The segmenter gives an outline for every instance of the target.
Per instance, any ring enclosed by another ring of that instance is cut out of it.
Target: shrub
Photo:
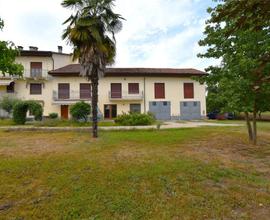
[[[58,114],[56,113],[50,113],[49,116],[50,119],[57,119],[58,118]]]
[[[42,105],[35,101],[20,101],[16,104],[15,104],[13,112],[13,121],[17,124],[21,124],[21,125],[25,124],[26,120],[26,116],[28,109],[34,116],[35,120],[37,120],[41,121],[42,119],[43,110]]]
[[[31,101],[26,101],[26,102],[28,106],[28,110],[34,115],[34,119],[37,121],[41,121],[42,119],[43,113],[43,109],[41,104],[35,101],[33,101],[29,100]]]
[[[22,101],[15,104],[13,111],[13,120],[15,123],[16,124],[21,124],[21,125],[25,124],[26,120],[26,114],[28,110],[28,104],[25,102]]]
[[[125,114],[118,116],[115,120],[116,123],[124,126],[128,126],[145,125],[150,125],[154,123],[155,121],[154,117],[152,115],[148,114],[132,113],[128,113],[130,114]]]
[[[12,111],[16,103],[20,102],[19,101],[18,99],[12,98],[8,96],[3,96],[0,102],[0,107],[4,110],[10,114],[11,114]]]
[[[88,104],[84,102],[77,102],[77,103],[72,106],[71,105],[70,112],[71,114],[73,119],[78,120],[76,121],[83,120],[86,122],[89,114],[90,114],[91,106]]]

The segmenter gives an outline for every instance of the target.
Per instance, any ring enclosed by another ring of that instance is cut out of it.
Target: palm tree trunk
[[[93,138],[97,138],[98,136],[98,76],[97,71],[93,71],[91,76],[92,88],[92,134]]]

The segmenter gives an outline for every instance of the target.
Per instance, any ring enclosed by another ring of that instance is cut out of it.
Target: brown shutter
[[[60,83],[62,84],[58,84],[58,98],[61,99],[69,99],[70,97],[70,85],[67,83]]]
[[[128,93],[131,94],[139,94],[139,83],[129,83],[128,86]]]
[[[164,99],[165,97],[165,84],[163,83],[155,83],[155,98],[158,99]]]
[[[42,62],[31,62],[30,65],[31,71],[30,69],[31,73],[31,77],[41,77],[42,75]]]
[[[31,83],[30,86],[30,94],[33,95],[38,95],[42,94],[42,84],[35,83]]]
[[[89,83],[81,83],[80,86],[80,99],[90,99],[91,97],[91,84]]]
[[[184,83],[184,98],[186,99],[190,99],[194,98],[194,84],[192,83]]]
[[[122,87],[121,83],[111,83],[111,98],[122,98]]]

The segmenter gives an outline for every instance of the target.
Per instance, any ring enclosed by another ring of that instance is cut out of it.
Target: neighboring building
[[[129,112],[154,113],[157,119],[164,120],[177,120],[181,119],[186,120],[203,118],[206,114],[205,85],[198,82],[192,79],[193,76],[202,76],[207,74],[201,71],[193,69],[164,69],[142,68],[107,68],[104,77],[100,79],[99,86],[99,111],[105,119],[110,119],[115,117],[120,114]],[[0,91],[24,100],[35,100],[40,102],[44,108],[44,115],[54,112],[58,113],[62,118],[70,118],[69,106],[81,100],[91,103],[91,84],[84,78],[80,76],[80,65],[72,63],[72,55],[62,53],[61,47],[59,52],[38,51],[37,48],[32,47],[29,51],[21,50],[21,56],[17,58],[17,62],[23,64],[25,71],[23,79],[3,78],[0,79]]]

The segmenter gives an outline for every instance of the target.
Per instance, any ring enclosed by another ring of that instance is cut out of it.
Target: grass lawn
[[[47,120],[39,121],[27,121],[25,125],[24,126],[44,127],[91,127],[93,123],[89,122],[79,122],[72,120],[53,119],[45,119]],[[0,126],[16,126],[12,119],[0,119]],[[113,121],[100,121],[98,125],[104,127],[109,126],[116,126],[116,123]]]
[[[192,219],[270,219],[270,123],[259,123],[259,145],[255,147],[247,143],[245,127],[208,127],[153,131],[125,131],[103,132],[98,140],[91,139],[90,134],[83,132],[56,132],[52,133],[40,132],[5,132],[0,130],[0,219]]]

